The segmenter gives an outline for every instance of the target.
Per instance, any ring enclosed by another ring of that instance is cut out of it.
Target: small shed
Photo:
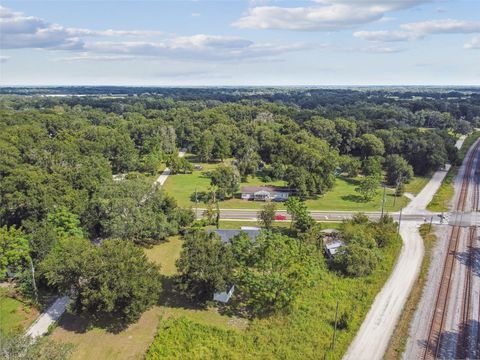
[[[323,240],[325,252],[328,258],[333,258],[338,252],[345,244],[340,238],[340,233],[338,230],[334,229],[327,229],[320,231],[323,235]]]
[[[341,248],[345,246],[345,244],[343,241],[339,240],[335,240],[325,244],[325,251],[327,255],[329,258],[333,258],[338,252]]]
[[[213,300],[216,301],[224,303],[228,303],[228,302],[233,294],[234,292],[234,285],[232,285],[228,291],[214,293]]]

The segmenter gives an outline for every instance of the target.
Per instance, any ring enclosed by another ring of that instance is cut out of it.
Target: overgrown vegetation
[[[243,332],[238,332],[201,324],[191,319],[179,318],[162,320],[156,337],[147,354],[147,359],[170,358],[195,359],[199,357],[210,359],[218,358],[233,359],[321,358],[334,359],[340,358],[358,329],[375,296],[389,275],[401,246],[401,241],[392,235],[391,241],[385,242],[383,247],[378,247],[379,262],[370,275],[357,277],[344,276],[334,271],[329,270],[321,254],[316,261],[316,271],[311,273],[310,284],[304,284],[287,311],[281,311],[267,317],[255,318],[251,320],[249,328]],[[336,347],[331,349],[336,304],[339,300],[340,320],[338,327]],[[358,226],[384,226],[379,224],[365,225]],[[354,228],[353,222],[347,222]]]

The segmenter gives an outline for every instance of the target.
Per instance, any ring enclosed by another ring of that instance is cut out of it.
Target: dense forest
[[[205,297],[205,286],[209,289],[208,296],[233,279],[218,278],[218,271],[208,268],[217,279],[213,283],[190,276],[192,266],[200,266],[194,255],[205,250],[206,259],[219,253],[230,262],[223,267],[243,269],[268,266],[258,262],[273,244],[282,244],[286,257],[308,265],[314,260],[305,255],[315,243],[315,228],[302,201],[332,190],[339,172],[360,178],[359,192],[367,201],[382,183],[399,191],[414,175],[425,176],[448,163],[457,163],[456,137],[480,126],[480,92],[476,89],[398,89],[214,88],[190,89],[126,88],[2,88],[0,99],[0,229],[2,256],[0,278],[15,278],[25,297],[36,298],[38,290],[76,293],[73,306],[77,311],[98,315],[114,313],[127,322],[136,321],[143,311],[155,303],[155,294],[161,291],[158,270],[139,249],[157,244],[174,235],[186,233],[186,248],[179,263],[182,274],[181,290]],[[154,184],[154,178],[166,165],[175,171],[192,171],[192,164],[176,157],[181,147],[204,162],[222,163],[231,158],[231,165],[221,165],[211,173],[213,198],[234,197],[240,180],[260,173],[272,181],[282,180],[295,196],[286,206],[291,214],[298,214],[293,231],[292,238],[307,239],[308,248],[301,247],[288,236],[267,232],[251,250],[249,241],[240,242],[227,252],[221,245],[201,232],[188,230],[195,222],[193,210],[177,206],[176,199]],[[344,253],[330,267],[348,277],[370,274],[378,261],[377,248],[384,246],[377,232],[389,233],[385,238],[394,238],[395,227],[388,218],[378,225],[367,225],[364,218],[362,239],[356,239],[351,225],[351,254],[357,252],[363,261]],[[266,292],[253,287],[252,281],[268,284],[268,279],[255,279],[257,271],[238,270],[244,277],[235,280],[244,284],[252,316],[278,303],[284,308],[286,299],[262,298]],[[301,283],[283,283],[283,287],[291,292]],[[189,259],[188,246],[199,247]],[[297,274],[305,283],[305,274]]]

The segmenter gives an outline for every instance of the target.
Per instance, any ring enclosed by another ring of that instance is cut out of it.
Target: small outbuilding
[[[341,248],[345,246],[345,243],[341,240],[339,231],[335,229],[325,229],[320,232],[324,235],[323,240],[325,252],[328,258],[333,258],[338,252]]]

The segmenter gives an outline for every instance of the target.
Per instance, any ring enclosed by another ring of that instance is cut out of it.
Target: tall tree
[[[60,239],[58,243],[47,257],[41,264],[41,270],[49,285],[55,287],[61,292],[69,294],[72,300],[74,311],[81,313],[86,313],[97,318],[107,315],[113,315],[121,320],[120,326],[136,321],[143,312],[157,302],[161,291],[161,282],[159,270],[159,266],[149,262],[142,249],[129,242],[118,240],[105,240],[100,246],[96,246],[86,240],[69,238]]]
[[[201,230],[197,230],[187,234],[182,247],[182,251],[176,264],[180,275],[180,280],[178,284],[179,289],[189,297],[202,301],[211,300],[215,292],[222,292],[226,290],[228,285],[232,284],[232,272],[235,265],[231,247],[222,243],[217,235],[213,233],[209,234]]]
[[[270,230],[272,227],[275,220],[276,211],[276,207],[275,203],[269,202],[263,206],[262,210],[258,213],[258,217],[260,221],[265,228],[265,229]]]

